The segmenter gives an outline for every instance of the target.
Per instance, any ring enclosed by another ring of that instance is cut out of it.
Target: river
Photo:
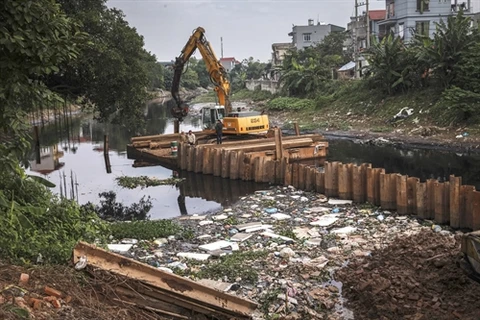
[[[184,187],[162,186],[146,188],[124,189],[117,185],[115,178],[121,176],[139,176],[144,175],[164,179],[173,175],[172,170],[157,166],[136,168],[132,167],[133,160],[127,159],[126,146],[135,134],[149,135],[173,132],[173,121],[168,110],[171,104],[150,104],[145,111],[146,127],[133,133],[119,126],[98,123],[89,116],[72,117],[40,128],[41,160],[38,165],[33,155],[27,173],[43,176],[55,184],[54,193],[72,195],[82,204],[87,202],[100,203],[99,192],[114,191],[117,195],[117,200],[126,205],[138,202],[143,196],[151,198],[153,206],[150,213],[152,219],[176,217],[182,214],[198,214],[228,206],[242,197],[267,186],[251,182],[233,181],[217,177],[181,172],[187,178]],[[357,163],[368,162],[377,167],[385,168],[387,173],[396,172],[425,179],[430,178],[445,180],[451,174],[462,176],[464,184],[473,184],[480,190],[480,156],[473,156],[430,150],[408,150],[387,146],[372,146],[339,139],[331,139],[328,160]],[[192,105],[192,112],[181,125],[181,130],[200,129],[200,119],[195,113],[202,105]],[[110,154],[112,173],[108,175],[105,168],[103,153],[103,134],[109,134]]]

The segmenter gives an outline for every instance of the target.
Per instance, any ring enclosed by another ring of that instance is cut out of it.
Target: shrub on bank
[[[310,99],[305,99],[290,97],[279,97],[269,101],[267,104],[267,107],[272,110],[302,110],[311,109],[315,108],[315,101]]]
[[[13,262],[29,264],[38,262],[51,263],[65,263],[70,259],[73,247],[80,239],[91,243],[98,239],[106,239],[109,233],[107,224],[100,219],[95,212],[82,209],[76,202],[66,199],[60,199],[49,190],[38,182],[28,179],[12,179],[12,177],[2,177],[0,184],[0,240],[0,257]]]

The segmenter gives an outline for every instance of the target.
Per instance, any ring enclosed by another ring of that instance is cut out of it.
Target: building
[[[357,78],[362,77],[362,70],[367,64],[367,60],[362,55],[367,48],[368,44],[367,39],[370,38],[370,41],[374,36],[378,39],[385,34],[385,26],[378,24],[386,18],[386,10],[368,10],[368,20],[367,17],[367,13],[363,12],[359,17],[351,17],[351,21],[347,26],[347,30],[348,36],[345,45],[345,47],[353,48],[353,58],[356,65],[355,69]],[[367,22],[369,26],[367,29]]]
[[[420,33],[432,37],[436,29],[436,24],[442,20],[445,21],[448,16],[455,14],[462,8],[466,15],[471,15],[476,12],[480,12],[480,0],[468,0],[464,1],[452,0],[441,0],[437,1],[421,0],[386,0],[386,19],[380,22],[378,26],[385,26],[385,33],[392,33],[407,42],[411,39],[414,33]]]
[[[291,43],[275,43],[273,44],[272,45],[272,59],[271,61],[273,66],[281,66],[283,63],[284,58],[286,53],[290,50],[294,48],[294,45]]]
[[[220,58],[220,60],[219,60],[221,64],[226,70],[229,73],[235,66],[236,65],[241,63],[238,61],[233,57],[227,57],[225,58]]]
[[[308,47],[313,46],[322,42],[325,37],[332,32],[341,32],[345,31],[345,28],[338,26],[330,24],[318,23],[315,26],[313,18],[308,20],[308,25],[304,26],[293,26],[292,31],[288,35],[292,37],[292,43],[294,47],[298,50]]]
[[[291,43],[273,43],[272,46],[272,57],[271,62],[272,66],[268,73],[267,78],[276,81],[278,81],[280,77],[281,67],[282,67],[285,56],[286,53],[294,48],[294,45]]]
[[[354,46],[354,52],[360,52],[364,51],[367,47],[367,16],[364,11],[361,16],[357,17],[351,17],[351,22],[347,24],[348,41],[348,45]],[[369,26],[368,30],[370,38],[375,37],[378,39],[380,35],[381,36],[385,35],[385,26],[378,23],[385,20],[386,14],[386,10],[370,10],[368,13],[368,20]]]

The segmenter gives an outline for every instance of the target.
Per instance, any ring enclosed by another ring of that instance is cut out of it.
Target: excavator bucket
[[[468,276],[477,281],[480,282],[480,230],[474,232],[465,234],[462,239],[461,250],[464,255],[464,259],[460,263],[461,268],[466,272]]]
[[[189,106],[185,103],[183,103],[179,106],[175,106],[171,108],[171,112],[172,116],[176,118],[180,121],[181,121],[187,116],[189,111]]]

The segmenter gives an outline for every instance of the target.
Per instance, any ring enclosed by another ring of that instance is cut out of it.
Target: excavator
[[[232,110],[232,105],[229,98],[231,89],[228,75],[225,69],[217,58],[210,44],[205,37],[205,31],[201,26],[195,29],[182,50],[180,56],[176,58],[173,67],[174,73],[171,90],[172,95],[177,105],[171,109],[172,115],[181,123],[189,113],[189,105],[180,97],[179,90],[181,77],[184,71],[184,67],[196,50],[198,48],[204,61],[218,99],[218,105],[207,107],[202,108],[201,113],[203,130],[212,130],[218,120],[223,121],[223,134],[243,136],[255,133],[265,132],[269,130],[269,121],[268,116],[262,113],[253,111],[248,111]]]

